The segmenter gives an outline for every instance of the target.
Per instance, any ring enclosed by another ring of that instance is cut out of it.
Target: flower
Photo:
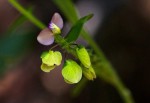
[[[42,53],[41,57],[42,61],[41,70],[45,72],[49,72],[57,66],[59,66],[60,65],[62,60],[62,56],[60,52],[59,51],[55,51],[49,50],[51,51]]]
[[[55,13],[52,18],[50,23],[49,25],[49,29],[54,29],[50,27],[52,26],[50,25],[52,22],[54,24],[61,29],[63,28],[63,20],[59,13]]]
[[[49,24],[49,27],[42,30],[37,37],[38,42],[43,45],[49,45],[53,44],[54,40],[54,35],[62,33],[61,32],[62,27],[63,29],[63,20],[59,13],[55,13],[52,18]]]
[[[82,69],[81,68],[75,61],[71,60],[67,60],[64,65],[64,66],[62,70],[62,74],[64,78],[65,81],[70,84],[78,83],[81,79],[82,77]]]

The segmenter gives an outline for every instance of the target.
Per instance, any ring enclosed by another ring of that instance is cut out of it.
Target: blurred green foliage
[[[10,27],[4,34],[0,39],[0,75],[2,75],[5,70],[10,63],[13,63],[28,50],[32,47],[33,47],[35,35],[34,36],[35,32],[36,31],[31,31],[31,29],[29,28],[25,29],[24,25],[23,25],[27,19],[23,16],[19,16]]]

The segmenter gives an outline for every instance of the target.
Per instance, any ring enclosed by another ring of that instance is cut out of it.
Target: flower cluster
[[[65,81],[70,84],[78,83],[81,79],[83,74],[87,79],[92,80],[96,78],[96,75],[91,63],[90,57],[85,47],[81,46],[77,46],[75,49],[77,50],[75,51],[74,51],[81,64],[80,65],[75,61],[70,59],[65,61],[62,71],[62,75]],[[58,13],[55,13],[54,16],[53,16],[48,28],[46,28],[40,32],[40,33],[37,38],[38,42],[44,45],[49,45],[53,44],[55,36],[61,34],[61,30],[63,27],[63,21],[61,17]],[[60,65],[62,60],[62,54],[58,51],[48,50],[50,51],[44,52],[42,53],[41,58],[42,59],[41,70],[45,72],[49,72],[55,68],[55,67]]]

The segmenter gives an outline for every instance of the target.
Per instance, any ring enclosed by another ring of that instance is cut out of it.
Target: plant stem
[[[87,40],[89,44],[94,50],[97,56],[101,58],[102,62],[104,62],[108,69],[105,69],[109,71],[110,70],[113,72],[110,72],[113,78],[113,76],[114,76],[116,80],[115,81],[117,82],[112,82],[112,85],[117,89],[124,101],[124,103],[134,103],[134,102],[131,95],[129,90],[127,89],[126,88],[121,81],[117,75],[115,71],[108,60],[106,58],[104,55],[104,54],[97,44],[94,41],[87,32],[83,30],[82,32],[82,36]],[[10,3],[22,14],[26,17],[35,25],[41,29],[45,28],[46,26],[34,16],[24,8],[15,0],[9,0]],[[58,36],[55,38],[57,43],[62,45],[64,45],[60,43],[62,42],[65,42],[63,38],[59,36]],[[107,73],[103,76],[101,74],[97,75],[101,78],[102,77],[105,79],[107,79]],[[63,48],[68,49],[70,53],[71,52],[74,56],[76,54],[72,53],[74,52],[70,50],[67,48],[69,47],[65,47]],[[72,18],[72,23],[76,22],[74,21],[75,19],[74,20]]]
[[[34,16],[33,16],[31,12],[29,12],[24,8],[15,0],[9,0],[9,1],[19,12],[25,16],[34,24],[41,29],[44,29],[46,26],[41,22]]]
[[[120,95],[124,101],[126,103],[134,103],[134,101],[132,97],[131,93],[123,84],[119,79],[118,81],[114,86],[118,91]]]

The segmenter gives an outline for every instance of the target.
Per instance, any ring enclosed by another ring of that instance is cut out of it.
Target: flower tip
[[[63,28],[63,20],[60,14],[56,12],[56,14],[55,12],[51,20],[51,23],[53,23],[61,29]]]

